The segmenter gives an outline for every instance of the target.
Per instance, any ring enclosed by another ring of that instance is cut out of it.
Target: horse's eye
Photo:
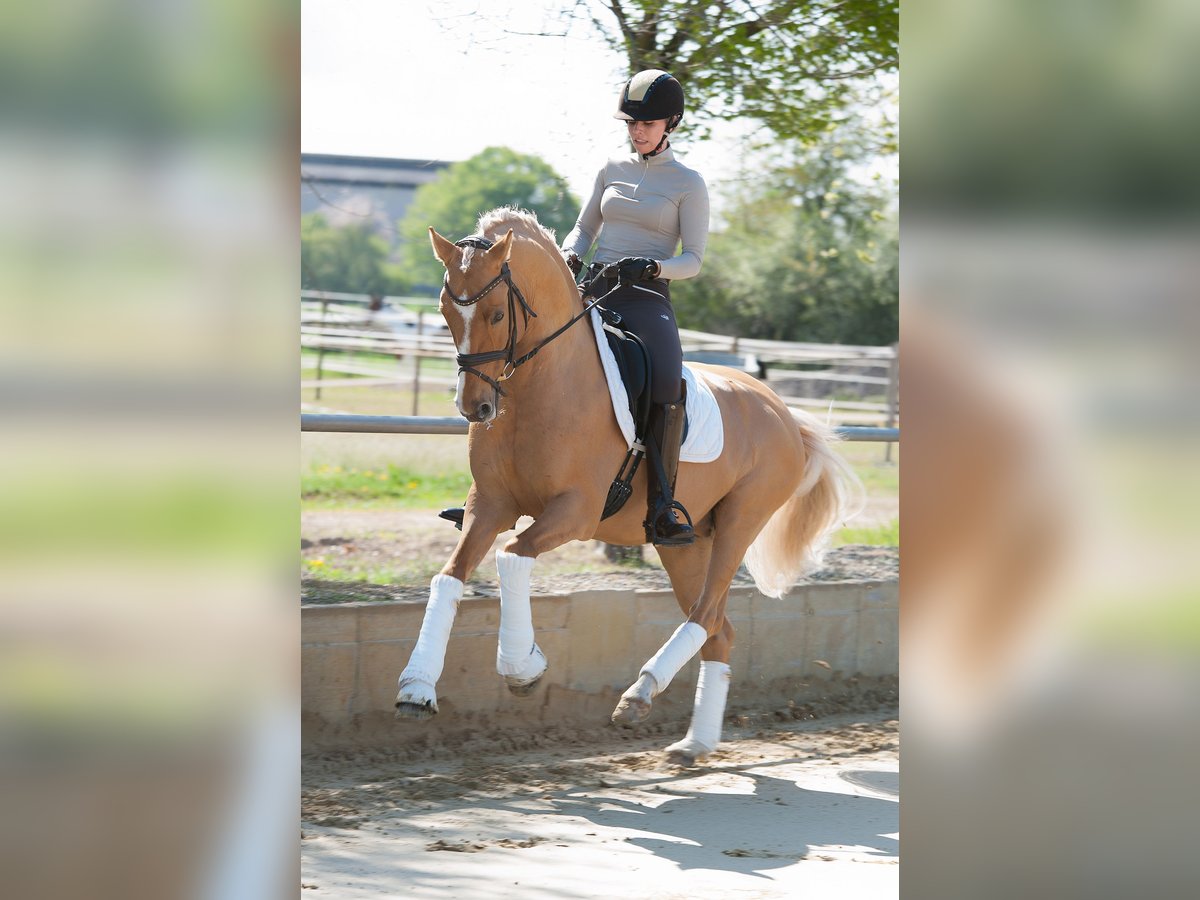
[[[504,316],[503,310],[497,309],[493,314],[491,318],[491,324],[497,324],[503,320]]]

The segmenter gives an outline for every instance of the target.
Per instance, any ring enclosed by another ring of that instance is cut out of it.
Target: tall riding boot
[[[651,412],[648,448],[652,465],[648,475],[648,512],[645,524],[648,541],[660,546],[683,546],[691,544],[695,537],[690,517],[682,505],[674,500],[674,495],[681,443],[685,421],[686,382],[681,382],[680,399],[673,403],[654,405]],[[676,512],[681,513],[686,522],[679,522]]]

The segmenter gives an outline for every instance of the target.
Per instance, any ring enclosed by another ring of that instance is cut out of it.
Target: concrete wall
[[[534,693],[525,699],[512,696],[494,669],[499,618],[498,599],[464,599],[460,605],[438,690],[440,714],[429,722],[396,722],[392,716],[398,676],[412,651],[424,611],[423,602],[367,602],[302,608],[302,698],[304,743],[308,750],[367,744],[400,745],[503,728],[532,728],[573,724],[592,727],[605,724],[620,694],[636,677],[640,667],[678,626],[683,617],[670,591],[623,591],[534,596],[532,606],[537,640],[549,660],[549,670]],[[898,673],[898,583],[825,583],[799,587],[780,600],[766,598],[750,587],[731,590],[727,613],[738,632],[731,662],[733,676],[728,710],[753,709],[841,686],[855,678],[894,678]],[[687,719],[698,666],[693,660],[655,702],[654,721],[661,723]]]

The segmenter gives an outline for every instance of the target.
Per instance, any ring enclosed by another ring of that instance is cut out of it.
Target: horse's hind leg
[[[708,641],[723,631],[725,624],[725,607],[731,582],[751,543],[769,519],[777,504],[771,505],[768,497],[744,488],[736,494],[727,496],[713,510],[715,532],[703,589],[688,613],[688,619],[643,667],[638,681],[624,693],[613,715],[613,721],[622,724],[633,724],[649,715],[651,698],[666,688],[672,678]]]
[[[677,765],[692,766],[713,752],[720,742],[721,728],[730,681],[729,663],[735,629],[726,616],[719,632],[709,638],[700,650],[701,662],[690,725],[685,737],[665,748],[669,761]],[[689,614],[695,601],[703,590],[711,555],[712,541],[709,535],[702,538],[698,536],[698,552],[684,555],[668,552],[662,554],[662,561],[669,574],[677,601],[685,616]]]
[[[729,657],[735,631],[729,620],[725,617],[721,630],[710,638],[701,649],[701,661],[689,729],[683,739],[665,747],[669,762],[683,766],[691,766],[701,761],[715,750],[720,742],[722,725],[731,677]]]
[[[643,667],[636,682],[624,692],[611,717],[615,724],[634,725],[645,719],[651,711],[653,698],[663,691],[681,666],[694,655],[696,647],[710,643],[694,625],[691,629],[684,626],[676,632],[656,657]],[[659,555],[671,579],[672,587],[678,603],[686,616],[703,589],[713,544],[712,531],[701,526],[694,542],[690,547],[664,550]],[[677,658],[678,666],[670,661]]]

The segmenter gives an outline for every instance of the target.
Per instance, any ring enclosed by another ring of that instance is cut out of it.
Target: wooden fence
[[[301,348],[317,353],[315,364],[302,360],[302,368],[315,368],[315,377],[301,380],[301,389],[313,391],[312,401],[321,401],[323,392],[345,387],[388,386],[406,387],[412,391],[412,416],[419,416],[421,390],[449,390],[457,378],[423,369],[423,362],[432,359],[453,360],[456,350],[435,302],[427,298],[372,297],[328,292],[301,291]],[[725,336],[683,329],[679,330],[685,357],[734,365],[762,377],[791,406],[827,413],[836,424],[893,427],[899,422],[898,359],[895,346],[862,346],[773,341]],[[394,367],[379,361],[378,356],[392,357],[399,365]],[[361,357],[369,353],[375,358],[365,362]]]

